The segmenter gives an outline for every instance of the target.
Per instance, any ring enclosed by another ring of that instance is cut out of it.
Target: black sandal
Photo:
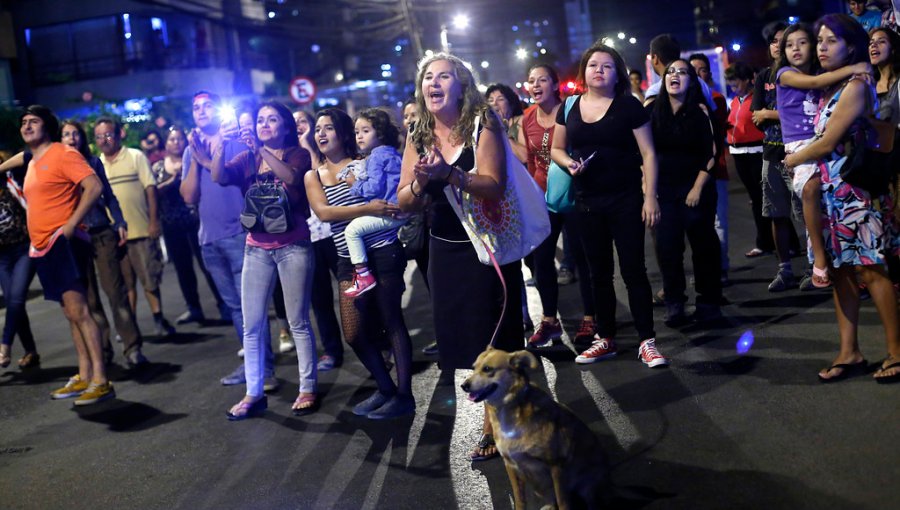
[[[893,383],[900,382],[900,370],[891,375],[878,377],[875,377],[876,382],[880,384],[889,384]],[[880,373],[894,368],[900,367],[900,362],[895,362],[885,366],[880,366],[876,373]]]
[[[477,444],[476,451],[470,454],[470,460],[474,462],[488,460],[499,456],[499,451],[498,451],[492,434],[485,433],[481,437]],[[486,449],[493,448],[493,453],[485,453]]]

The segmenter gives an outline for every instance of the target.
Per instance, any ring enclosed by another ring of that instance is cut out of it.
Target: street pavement
[[[444,373],[419,350],[433,339],[427,291],[413,265],[409,265],[404,308],[414,345],[414,391],[418,409],[414,417],[378,422],[352,415],[350,408],[373,392],[374,384],[348,348],[344,367],[320,375],[321,411],[308,417],[292,417],[289,406],[296,396],[297,373],[294,355],[279,355],[277,373],[282,388],[269,396],[269,411],[262,418],[231,423],[224,412],[243,395],[243,387],[222,387],[218,380],[238,365],[238,343],[229,325],[181,325],[173,338],[146,337],[145,352],[153,365],[137,373],[125,369],[120,350],[111,371],[118,399],[76,410],[70,401],[51,401],[47,395],[78,371],[67,325],[58,306],[35,297],[27,305],[44,365],[37,370],[0,369],[0,508],[7,509],[393,509],[512,508],[510,484],[500,459],[473,464],[466,458],[479,436],[483,409],[467,400],[458,387],[467,372]],[[617,358],[588,366],[576,365],[569,340],[541,352],[542,371],[533,378],[578,414],[598,436],[612,461],[612,508],[637,509],[897,509],[900,454],[900,386],[876,385],[869,374],[831,385],[819,384],[815,373],[831,361],[839,345],[830,292],[769,294],[766,287],[777,269],[774,257],[746,259],[741,254],[752,247],[753,227],[746,195],[737,181],[731,181],[731,285],[725,289],[724,320],[709,327],[668,328],[662,325],[663,308],[655,308],[659,349],[673,361],[669,368],[649,370],[637,360],[637,342],[618,277],[620,352]],[[885,356],[884,336],[872,302],[865,302],[861,316],[860,344],[872,367]],[[561,287],[561,312],[567,331],[572,335],[580,318],[576,284]],[[163,287],[166,314],[171,320],[184,310],[173,269],[168,267]],[[648,236],[648,270],[655,290],[662,285]],[[536,319],[541,310],[535,288],[527,289],[530,314]],[[151,332],[149,310],[141,297],[138,313],[142,329]],[[209,291],[202,287],[207,316],[217,317]],[[803,272],[805,261],[794,258],[794,271]],[[14,360],[22,354],[16,342]]]

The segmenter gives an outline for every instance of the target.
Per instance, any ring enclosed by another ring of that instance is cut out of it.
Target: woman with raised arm
[[[864,373],[869,367],[860,350],[857,336],[859,319],[860,289],[857,278],[867,285],[885,330],[887,356],[873,375],[878,382],[900,382],[900,325],[894,288],[885,269],[885,255],[897,252],[897,241],[890,212],[877,207],[884,197],[878,197],[843,180],[841,172],[848,159],[848,148],[860,129],[865,129],[865,118],[871,115],[876,101],[874,88],[863,79],[852,77],[823,91],[820,109],[815,128],[816,139],[800,151],[787,155],[784,165],[793,167],[808,161],[815,161],[819,167],[821,182],[823,220],[822,225],[826,251],[832,265],[835,305],[841,349],[829,366],[818,373],[821,382],[833,382]],[[818,60],[826,72],[867,60],[868,36],[859,24],[847,15],[831,14],[821,18],[816,25]]]
[[[289,206],[283,209],[280,228],[270,228],[268,221],[261,228],[251,227],[247,237],[241,281],[241,303],[244,321],[244,360],[246,379],[246,396],[226,413],[230,420],[240,420],[262,414],[268,406],[263,390],[265,371],[264,342],[268,342],[268,304],[274,290],[276,279],[281,279],[288,321],[296,348],[299,376],[299,394],[292,406],[292,413],[299,416],[314,412],[318,408],[315,342],[309,319],[309,309],[314,267],[309,230],[306,220],[309,215],[309,207],[304,187],[304,174],[312,167],[309,152],[298,146],[295,123],[290,111],[280,102],[263,102],[256,112],[256,137],[247,129],[241,130],[241,137],[250,150],[240,154],[227,164],[223,160],[223,145],[219,145],[214,154],[211,171],[212,180],[222,185],[240,185],[244,190],[267,180],[284,189]],[[266,217],[271,217],[267,208]]]

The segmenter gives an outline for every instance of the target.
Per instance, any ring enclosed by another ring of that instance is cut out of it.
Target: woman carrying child
[[[777,70],[776,85],[777,103],[781,118],[782,134],[786,154],[794,154],[807,146],[815,139],[814,126],[818,110],[819,90],[836,84],[856,74],[870,73],[871,69],[868,63],[863,62],[818,74],[819,65],[813,54],[813,42],[815,38],[810,27],[802,22],[788,27],[784,32],[780,45],[780,57],[776,63]],[[812,160],[788,169],[793,175],[792,184],[794,193],[802,197],[803,213],[813,257],[812,284],[816,287],[823,288],[831,285],[828,272],[828,263],[822,233],[820,198],[821,182],[817,165]]]
[[[401,157],[398,151],[399,143],[399,130],[393,123],[388,113],[378,108],[371,108],[361,111],[355,122],[355,131],[357,147],[361,153],[366,155],[365,160],[355,161],[343,169],[338,177],[350,185],[350,194],[365,200],[380,199],[392,204],[397,204],[397,190],[400,178]],[[344,234],[350,256],[350,262],[354,265],[355,271],[351,286],[343,292],[348,296],[355,298],[376,286],[376,279],[368,269],[364,239],[365,235],[381,231],[397,231],[409,217],[400,213],[389,217],[363,216],[354,219],[345,227]]]

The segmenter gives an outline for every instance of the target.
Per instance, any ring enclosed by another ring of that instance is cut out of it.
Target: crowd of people
[[[154,335],[167,336],[176,331],[164,316],[160,288],[164,250],[174,265],[185,306],[175,325],[206,320],[198,293],[197,267],[208,282],[223,320],[233,324],[243,362],[220,380],[223,385],[246,385],[245,396],[225,412],[235,422],[266,412],[266,393],[277,389],[268,311],[273,300],[279,322],[279,353],[296,351],[299,388],[290,412],[303,416],[319,409],[318,372],[340,368],[344,360],[343,339],[375,380],[376,390],[351,410],[374,421],[413,414],[412,345],[401,306],[407,260],[416,260],[430,292],[436,344],[426,348],[445,370],[468,369],[487,345],[506,350],[549,348],[565,334],[558,307],[559,285],[578,279],[581,321],[570,337],[579,349],[576,363],[595,363],[617,355],[615,255],[639,342],[638,359],[652,369],[670,364],[657,344],[653,302],[666,306],[664,325],[673,328],[720,319],[723,286],[729,285],[727,163],[730,158],[749,196],[756,234],[746,258],[775,254],[779,269],[768,290],[833,288],[840,339],[839,353],[817,377],[831,383],[861,372],[867,365],[856,338],[861,296],[871,296],[884,326],[887,355],[873,375],[878,382],[900,381],[900,327],[895,286],[900,280],[895,202],[897,161],[891,153],[877,161],[892,174],[877,188],[853,184],[848,170],[862,160],[873,118],[888,122],[894,140],[900,126],[900,37],[892,28],[877,26],[868,31],[852,16],[830,13],[811,25],[773,23],[765,28],[772,66],[759,71],[738,60],[724,71],[732,100],[715,90],[708,58],[700,53],[684,57],[676,39],[664,33],[650,43],[650,63],[660,79],[647,89],[614,48],[598,42],[585,50],[578,64],[579,94],[563,99],[557,70],[544,63],[528,69],[525,105],[511,87],[496,83],[481,93],[468,64],[452,54],[436,53],[419,62],[415,98],[404,105],[401,130],[387,109],[370,108],[352,117],[339,108],[293,112],[274,100],[241,109],[232,119],[221,115],[222,99],[204,90],[192,97],[193,128],[146,133],[139,149],[123,147],[123,127],[115,118],[101,117],[91,126],[98,157],[90,152],[86,128],[75,120],[59,121],[51,110],[36,104],[22,111],[20,132],[27,149],[1,163],[8,184],[0,193],[0,280],[6,304],[0,366],[10,365],[12,338],[19,336],[24,352],[17,365],[28,370],[41,364],[25,305],[28,286],[37,272],[46,299],[61,302],[78,356],[78,373],[50,396],[88,406],[116,395],[106,375],[114,343],[98,289],[106,294],[127,365],[136,369],[148,363],[137,322],[138,281],[153,317]],[[454,199],[460,192],[485,202],[504,200],[510,157],[520,159],[541,191],[565,182],[573,197],[571,207],[549,211],[550,235],[524,260],[493,267],[482,263]],[[534,331],[524,298],[523,261],[529,268],[542,305]],[[647,230],[652,234],[663,287],[654,294],[647,273],[644,249]],[[471,459],[487,459],[498,455],[487,418]],[[690,243],[696,301],[690,315],[684,263],[685,239]],[[790,259],[808,250],[808,273],[798,285]],[[564,235],[565,272],[557,269],[557,246]],[[332,277],[338,282],[339,314],[335,314]],[[802,221],[806,236],[798,236],[792,218]]]

